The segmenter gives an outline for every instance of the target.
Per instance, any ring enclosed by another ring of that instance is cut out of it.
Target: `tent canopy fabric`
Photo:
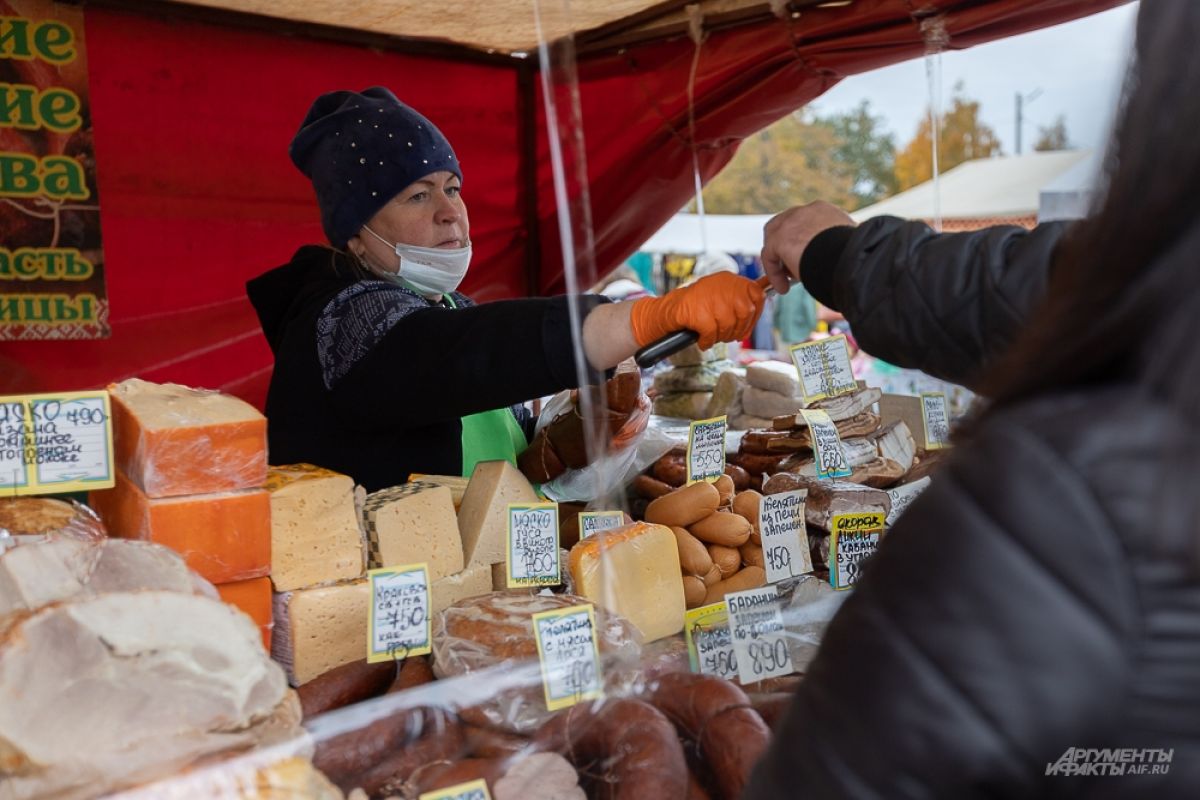
[[[343,28],[313,30],[227,13],[204,20],[178,4],[95,0],[84,8],[111,339],[0,343],[0,393],[84,389],[132,376],[220,389],[262,404],[272,359],[244,294],[245,280],[284,262],[303,244],[324,241],[311,189],[287,158],[287,145],[313,98],[323,91],[383,84],[435,121],[453,143],[463,167],[475,257],[463,289],[480,300],[563,292],[566,282],[538,60],[465,52],[461,41],[440,52],[428,41],[395,40],[366,46]],[[547,75],[563,121],[575,97],[581,110],[582,130],[560,127],[555,136],[583,143],[580,152],[567,147],[572,222],[582,223],[584,187],[588,191],[591,237],[577,224],[576,253],[581,287],[618,264],[682,207],[694,191],[693,152],[706,182],[731,159],[740,141],[818,96],[842,77],[924,54],[930,19],[951,48],[963,48],[1104,10],[1125,0],[858,0],[742,23],[705,24],[689,111],[688,90],[696,46],[686,34],[673,34],[626,47],[589,51]],[[257,9],[334,8],[341,23],[374,30],[379,19],[347,13],[350,3],[273,1]],[[440,11],[484,31],[492,9],[529,9],[526,0]],[[572,2],[572,17],[617,29],[584,11],[626,5]],[[413,32],[453,39],[448,29],[433,26]],[[636,14],[623,20],[631,29],[649,22]],[[577,72],[577,95],[560,77]],[[913,86],[913,103],[925,103],[923,86]],[[661,8],[682,14],[682,3],[668,3]]]
[[[1098,151],[1090,151],[1086,156],[1042,187],[1039,193],[1038,221],[1048,221],[1083,218],[1089,212],[1095,197],[1102,166],[1102,160]]]
[[[702,218],[696,214],[681,213],[674,216],[639,248],[640,251],[661,254],[667,253],[690,254],[713,251],[739,255],[758,255],[763,245],[763,228],[773,215],[723,215],[707,214]]]
[[[1039,205],[1039,193],[1044,186],[1089,157],[1090,150],[1039,152],[1017,156],[1006,156],[971,160],[958,165],[939,176],[935,199],[935,184],[929,181],[850,214],[858,222],[875,217],[888,215],[916,219],[932,219],[935,215],[935,202],[940,200],[940,215],[947,219],[988,219],[1037,215]]]

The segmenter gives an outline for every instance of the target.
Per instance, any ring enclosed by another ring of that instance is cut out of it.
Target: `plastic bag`
[[[593,463],[579,470],[569,470],[557,478],[542,485],[542,492],[549,498],[557,502],[581,501],[588,502],[616,493],[676,445],[675,439],[664,430],[647,426],[649,409],[647,404],[645,417],[641,420],[641,429],[623,449],[614,449]],[[636,415],[631,415],[629,422],[634,424]]]

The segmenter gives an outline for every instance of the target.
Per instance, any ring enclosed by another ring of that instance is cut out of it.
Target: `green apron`
[[[485,461],[505,460],[515,465],[517,455],[529,446],[524,434],[510,408],[501,408],[469,415],[461,419],[462,477],[470,477],[477,463]],[[445,297],[452,308],[458,308],[448,293]]]

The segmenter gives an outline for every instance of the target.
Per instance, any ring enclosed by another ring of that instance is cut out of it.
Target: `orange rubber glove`
[[[719,272],[658,297],[643,298],[635,301],[631,313],[633,335],[639,347],[644,347],[668,334],[684,329],[691,329],[699,334],[698,347],[703,350],[712,347],[716,342],[741,340],[748,336],[762,312],[765,300],[764,289],[759,283],[727,272]]]

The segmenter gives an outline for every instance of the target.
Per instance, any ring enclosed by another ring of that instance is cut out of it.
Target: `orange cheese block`
[[[189,567],[214,584],[219,584],[268,576],[270,571],[271,553],[270,497],[268,491],[256,489],[157,499],[149,498],[118,469],[114,489],[90,493],[89,503],[105,523],[110,536],[151,541],[169,547],[182,555]]]
[[[267,478],[266,418],[252,406],[237,398],[212,391],[194,389],[176,384],[156,384],[133,378],[108,387],[112,402],[115,464],[149,497],[157,498],[209,493],[262,486]]]
[[[269,578],[263,577],[217,585],[217,591],[223,601],[240,609],[258,625],[262,634],[266,650],[270,652],[272,623],[272,585]]]

